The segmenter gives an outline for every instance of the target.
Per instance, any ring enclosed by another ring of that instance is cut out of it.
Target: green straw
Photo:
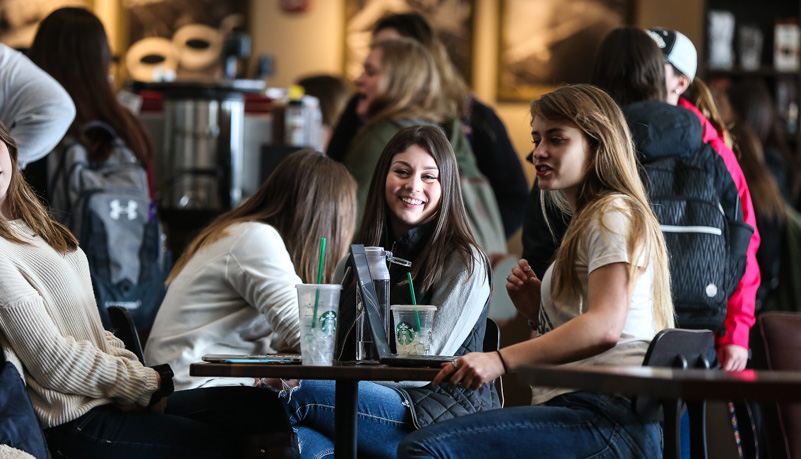
[[[413,305],[417,305],[416,300],[411,274],[410,272],[407,272],[407,276],[409,284],[409,288],[410,290],[412,303]],[[419,332],[421,328],[421,325],[418,311],[416,310],[415,309],[415,313],[417,325],[417,331]]]
[[[326,243],[326,239],[324,236],[321,240],[321,244],[319,260],[319,267],[318,271],[317,284],[321,284],[322,280],[324,261],[324,256]],[[318,310],[318,305],[320,292],[319,287],[316,291],[314,308],[313,313],[312,329],[315,329]]]

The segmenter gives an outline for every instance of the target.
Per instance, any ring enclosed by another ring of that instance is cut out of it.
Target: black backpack
[[[100,130],[113,139],[113,150],[108,159],[102,162],[90,161],[86,148],[74,139],[65,138],[61,147],[48,157],[48,178],[51,208],[54,218],[65,225],[75,235],[87,257],[95,295],[103,325],[110,330],[110,324],[107,310],[108,306],[120,306],[128,309],[138,329],[145,330],[150,328],[166,291],[165,282],[170,260],[155,204],[150,198],[146,171],[130,150],[109,125],[101,122],[91,122],[82,127],[83,131]]]
[[[705,144],[692,157],[671,157],[644,164],[641,173],[654,212],[660,224],[666,241],[670,262],[671,288],[677,319],[677,327],[718,331],[723,328],[728,299],[735,291],[745,271],[747,249],[754,230],[744,222],[737,189],[722,159],[710,145]]]

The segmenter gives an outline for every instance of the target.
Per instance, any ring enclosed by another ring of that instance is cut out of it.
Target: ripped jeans
[[[357,433],[358,454],[360,458],[396,458],[398,444],[410,433],[414,430],[410,409],[405,405],[405,400],[397,390],[371,382],[363,381],[358,383],[358,400]],[[298,387],[280,392],[279,397],[286,406],[292,426],[296,429],[302,458],[316,458],[333,457],[334,445],[334,431],[335,381],[303,380]]]

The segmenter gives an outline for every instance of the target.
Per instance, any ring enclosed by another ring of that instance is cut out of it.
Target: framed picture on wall
[[[123,0],[128,17],[129,45],[125,60],[127,69],[132,78],[139,81],[152,81],[154,73],[174,72],[178,78],[218,78],[222,76],[221,52],[224,38],[232,32],[246,30],[248,0]]]
[[[510,101],[529,101],[561,84],[588,82],[595,53],[602,40],[612,29],[634,23],[634,0],[501,0],[499,34],[498,99]]]
[[[345,75],[352,81],[360,75],[363,69],[363,63],[368,53],[373,25],[384,16],[397,13],[418,12],[426,18],[448,51],[451,59],[468,84],[472,79],[472,52],[474,9],[474,0],[346,0],[345,41]]]
[[[0,41],[10,47],[17,49],[22,49],[30,47],[36,34],[40,22],[54,10],[64,7],[88,7],[86,0],[0,0]]]

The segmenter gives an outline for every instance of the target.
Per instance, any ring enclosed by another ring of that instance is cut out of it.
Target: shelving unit
[[[777,20],[792,20],[801,26],[801,0],[706,0],[704,9],[705,43],[701,65],[701,76],[708,82],[713,84],[722,80],[735,81],[743,79],[758,79],[764,81],[771,93],[779,111],[784,120],[786,137],[797,155],[801,156],[801,127],[799,111],[801,111],[801,69],[793,71],[779,71],[774,66],[774,31]],[[731,69],[720,69],[710,68],[710,37],[709,12],[714,10],[727,11],[733,13],[735,19],[734,36],[732,41],[734,64]],[[746,71],[741,65],[738,38],[741,25],[750,25],[758,28],[762,32],[763,40],[759,69]]]

